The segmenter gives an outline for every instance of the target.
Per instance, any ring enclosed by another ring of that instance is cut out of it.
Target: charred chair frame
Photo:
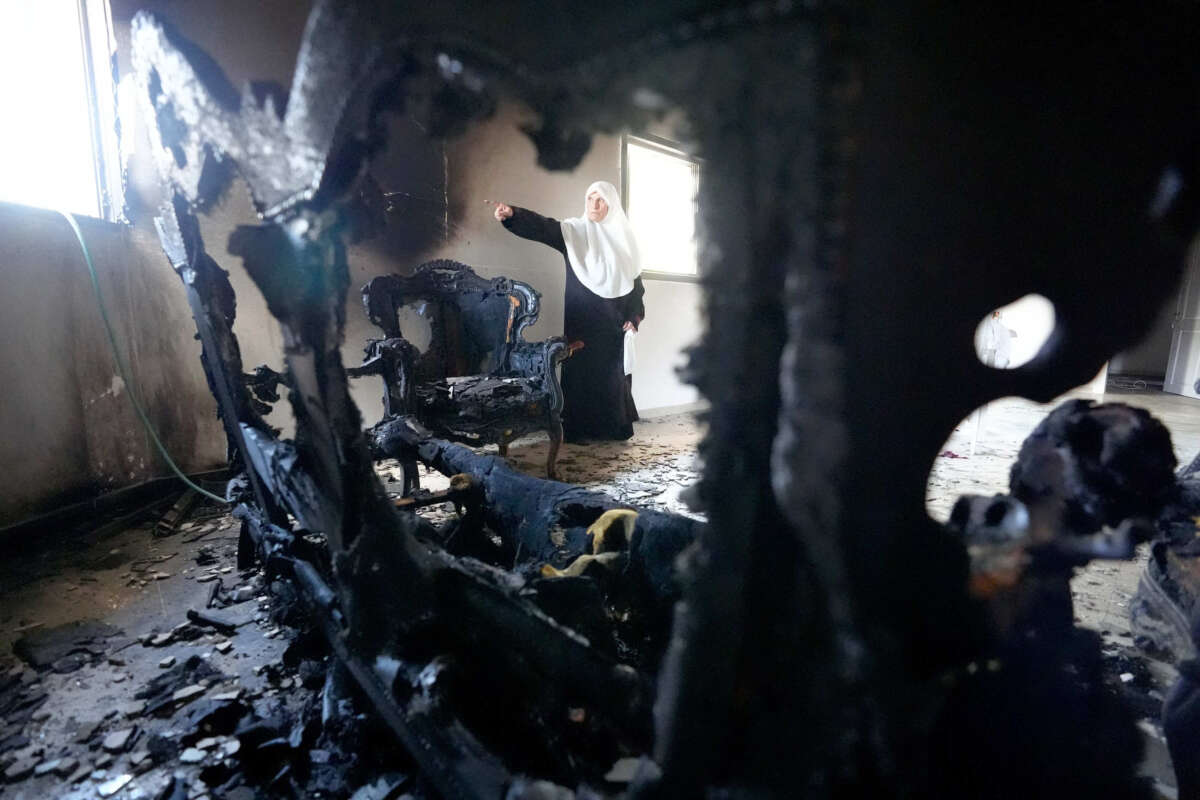
[[[349,371],[352,377],[377,373],[385,383],[384,418],[414,414],[435,435],[473,445],[498,443],[501,456],[506,456],[509,442],[534,430],[545,430],[551,439],[546,468],[548,478],[557,479],[556,463],[563,436],[561,418],[563,398],[557,367],[570,353],[564,337],[553,337],[541,342],[525,342],[524,330],[538,320],[541,294],[527,283],[503,277],[485,279],[461,262],[440,260],[419,265],[411,275],[387,275],[374,278],[362,288],[363,305],[369,320],[383,331],[385,338],[368,340],[364,364]],[[432,340],[425,352],[419,353],[401,334],[400,311],[424,300],[425,304],[416,314],[429,322]]]

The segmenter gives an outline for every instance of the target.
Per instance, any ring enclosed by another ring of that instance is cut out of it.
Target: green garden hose
[[[128,369],[118,347],[113,329],[104,303],[93,261],[78,223],[71,211],[58,210],[71,227],[80,246],[88,269],[93,289],[103,323],[118,371],[127,388],[127,394],[137,415],[161,456],[174,473],[189,487],[200,494],[221,504],[227,504],[227,499],[202,488],[194,482],[182,471],[171,457],[157,434],[137,397]]]

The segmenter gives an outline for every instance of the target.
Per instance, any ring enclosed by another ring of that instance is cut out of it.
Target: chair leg
[[[502,437],[498,443],[499,451],[499,455],[507,459],[509,446],[509,441],[506,437]]]
[[[420,489],[420,479],[417,460],[407,460],[403,462],[403,484],[402,495],[408,497],[413,495],[413,489]]]
[[[550,440],[550,444],[547,462],[547,475],[550,480],[558,480],[556,465],[559,450],[563,440],[563,430],[560,418],[555,417],[551,421],[548,429]]]

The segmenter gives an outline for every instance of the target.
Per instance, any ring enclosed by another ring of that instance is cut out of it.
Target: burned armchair
[[[356,376],[379,375],[385,384],[384,418],[413,414],[436,435],[474,445],[497,443],[504,456],[510,441],[533,431],[546,430],[551,438],[546,473],[556,478],[556,459],[562,439],[561,415],[563,399],[556,366],[570,354],[566,340],[558,336],[539,342],[525,342],[522,331],[538,319],[541,295],[528,284],[504,278],[485,279],[463,264],[446,259],[422,264],[409,276],[390,275],[374,278],[363,289],[363,302],[368,318],[385,333],[385,338],[368,340],[365,362],[351,373]],[[401,321],[415,316],[429,323],[429,341],[423,352],[401,333]]]

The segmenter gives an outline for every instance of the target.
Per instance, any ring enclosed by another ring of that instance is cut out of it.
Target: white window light
[[[664,143],[627,135],[623,141],[624,202],[638,243],[644,273],[649,277],[693,277],[697,275],[697,250],[695,238],[695,218],[700,176],[700,161]]]
[[[113,220],[119,218],[122,204],[112,67],[115,46],[107,0],[0,0],[0,131],[0,201],[57,209]]]

